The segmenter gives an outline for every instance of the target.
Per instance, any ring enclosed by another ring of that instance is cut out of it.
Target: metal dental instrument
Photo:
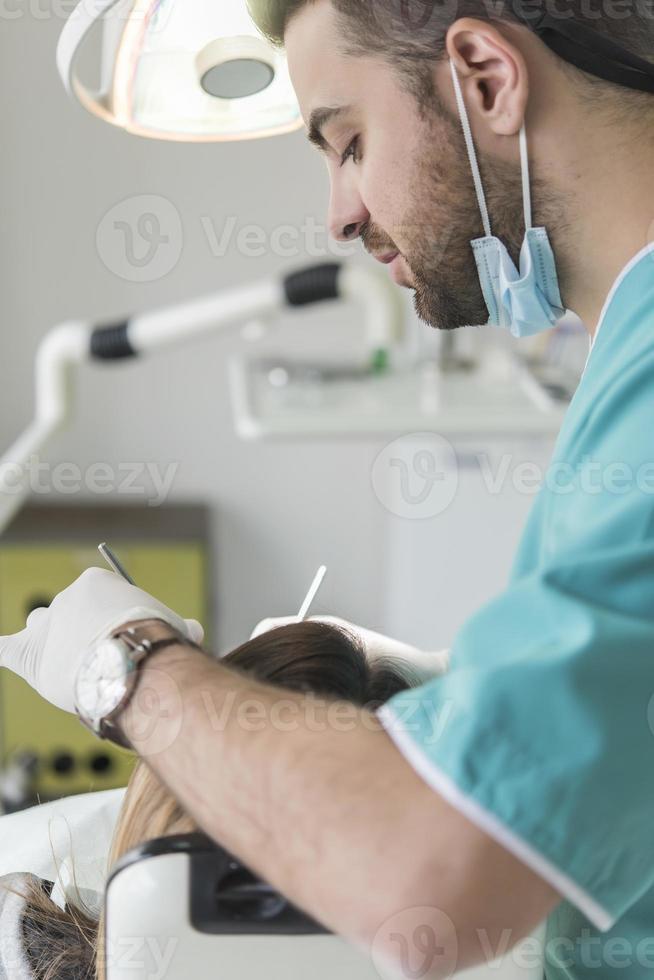
[[[319,568],[307,595],[302,605],[298,614],[298,619],[302,621],[306,620],[311,607],[321,586],[327,570],[324,565]]]
[[[115,572],[130,584],[135,585],[134,581],[105,542],[98,545],[98,550],[114,572]]]

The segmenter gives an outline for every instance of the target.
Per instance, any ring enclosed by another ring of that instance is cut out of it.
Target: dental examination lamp
[[[65,25],[58,44],[57,65],[66,90],[93,114],[136,135],[178,141],[210,141],[246,139],[291,132],[303,126],[300,111],[291,83],[285,53],[270,43],[255,26],[244,0],[219,0],[215,3],[188,0],[81,0]],[[509,0],[514,15],[560,58],[588,73],[620,85],[654,93],[654,65],[628,51],[583,23],[551,14],[545,1],[527,7],[519,0]],[[95,64],[100,83],[94,87],[82,80],[81,63],[90,64]]]
[[[165,0],[81,0],[62,29],[57,50],[57,67],[67,92],[95,115],[138,136],[180,141],[218,141],[247,139],[291,132],[302,126],[300,110],[290,81],[285,54],[265,39],[256,28],[248,12],[245,0]],[[81,66],[88,67],[89,57],[99,68],[99,86],[82,80]]]
[[[162,348],[190,343],[223,329],[241,327],[252,321],[264,322],[276,314],[329,300],[354,300],[363,305],[365,335],[371,369],[380,372],[386,367],[388,350],[401,336],[403,313],[398,292],[382,270],[343,263],[328,263],[306,268],[288,275],[213,294],[187,303],[140,314],[122,322],[106,326],[80,321],[65,322],[55,327],[45,337],[37,350],[35,373],[35,418],[27,429],[0,459],[0,535],[21,506],[28,491],[26,480],[16,487],[16,470],[23,472],[32,457],[40,452],[54,435],[65,427],[73,412],[73,377],[75,369],[86,362],[103,362],[148,355]]]

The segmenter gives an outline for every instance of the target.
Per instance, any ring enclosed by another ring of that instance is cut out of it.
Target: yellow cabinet
[[[97,551],[97,543],[106,539],[136,583],[186,618],[196,618],[207,628],[208,567],[206,521],[202,507],[171,507],[154,512],[132,508],[93,508],[50,507],[29,509],[0,541],[0,635],[20,631],[31,609],[47,604],[89,566],[107,567]],[[52,707],[11,671],[0,668],[0,769],[22,751],[34,753],[38,759],[33,789],[36,799],[45,800],[92,790],[109,789],[126,784],[134,763],[134,755],[95,737],[74,717]]]

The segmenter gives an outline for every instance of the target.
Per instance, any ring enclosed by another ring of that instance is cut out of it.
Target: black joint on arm
[[[311,267],[287,276],[284,281],[284,286],[287,304],[293,307],[299,307],[326,300],[338,299],[340,295],[339,286],[339,275],[342,268],[342,263],[328,263]]]
[[[103,326],[95,328],[91,335],[91,356],[96,359],[105,360],[113,360],[136,356],[137,352],[130,343],[128,332],[129,321],[124,321],[113,325]]]

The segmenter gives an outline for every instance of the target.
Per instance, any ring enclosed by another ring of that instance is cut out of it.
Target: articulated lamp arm
[[[399,293],[383,273],[339,263],[331,263],[307,268],[282,278],[274,278],[140,315],[109,326],[100,326],[82,321],[67,322],[55,327],[46,335],[37,352],[35,373],[36,407],[34,421],[0,459],[0,535],[20,509],[27,493],[25,483],[17,478],[32,457],[40,452],[55,434],[66,427],[74,411],[74,375],[79,364],[136,357],[173,345],[182,345],[225,328],[237,327],[253,319],[264,319],[285,310],[329,300],[359,300],[364,307],[366,336],[371,358],[379,363],[385,353],[399,338],[403,324]]]

